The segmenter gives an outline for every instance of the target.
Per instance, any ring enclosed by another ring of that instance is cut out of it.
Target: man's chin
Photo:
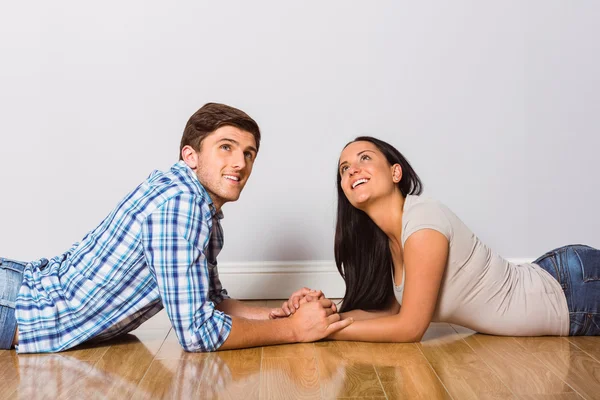
[[[239,198],[241,194],[241,190],[240,192],[234,193],[228,193],[221,196],[222,203],[233,202],[237,201]]]

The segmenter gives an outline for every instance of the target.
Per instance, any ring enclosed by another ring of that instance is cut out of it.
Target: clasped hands
[[[289,318],[295,342],[311,342],[325,338],[338,331],[345,328],[354,322],[352,318],[342,320],[340,315],[337,311],[337,307],[334,302],[326,298],[320,290],[312,290],[308,288],[302,288],[292,294],[288,300],[284,302],[280,308],[272,309],[269,315],[269,319],[276,319]]]
[[[321,290],[315,290],[304,287],[291,294],[290,298],[282,303],[281,307],[272,309],[269,315],[269,319],[285,318],[291,316],[299,309],[301,305],[310,302],[318,301],[324,309],[330,309],[331,314],[337,313],[337,307],[334,302],[326,298]]]

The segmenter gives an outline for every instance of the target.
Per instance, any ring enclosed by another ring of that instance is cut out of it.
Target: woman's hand
[[[312,301],[324,299],[326,298],[321,290],[315,290],[304,287],[291,294],[288,300],[283,302],[281,308],[274,308],[269,315],[270,319],[282,318],[287,317],[295,313],[301,304]],[[333,302],[332,307],[333,312],[337,312],[337,308]]]

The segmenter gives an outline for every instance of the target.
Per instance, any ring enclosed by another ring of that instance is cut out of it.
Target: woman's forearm
[[[353,310],[348,312],[340,313],[342,319],[352,318],[356,321],[366,320],[388,316],[398,314],[392,310],[369,311],[359,310]]]
[[[384,310],[380,310],[368,311],[358,309],[345,312],[340,314],[343,319],[349,318],[353,318],[355,321],[366,320],[388,316],[395,315],[399,313],[401,307],[400,306],[394,298]]]
[[[419,342],[424,334],[424,330],[416,328],[410,324],[403,323],[402,319],[397,315],[386,316],[378,318],[374,317],[370,319],[357,320],[353,315],[347,315],[355,318],[355,322],[349,326],[329,336],[328,339],[337,340],[359,341],[378,342],[394,342],[398,343],[407,342]]]

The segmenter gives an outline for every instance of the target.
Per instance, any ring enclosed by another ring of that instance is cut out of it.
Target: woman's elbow
[[[412,336],[413,342],[420,342],[428,329],[429,328],[430,322],[425,323],[427,324],[421,324],[418,326],[414,326],[412,332]]]
[[[412,335],[411,342],[419,342],[421,341],[423,337],[425,332],[424,331],[422,332],[420,331]]]
[[[393,342],[402,343],[407,343],[420,342],[422,339],[427,329],[427,327],[424,328],[412,326],[413,327],[405,327],[400,335],[396,334],[394,338]]]

